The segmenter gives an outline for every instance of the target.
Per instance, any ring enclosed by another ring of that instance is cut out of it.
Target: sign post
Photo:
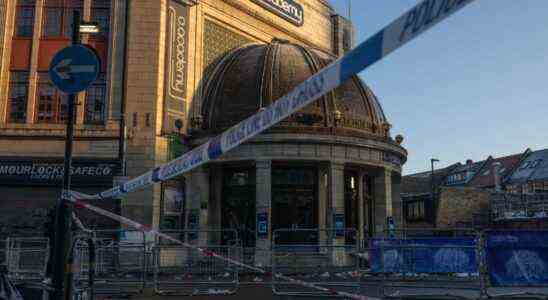
[[[98,58],[93,50],[80,44],[80,27],[81,23],[79,11],[73,11],[72,46],[66,48],[57,53],[52,60],[49,70],[50,79],[57,88],[68,94],[68,115],[66,121],[66,135],[64,161],[62,194],[56,203],[55,226],[55,233],[52,282],[53,286],[52,299],[63,299],[70,283],[65,281],[66,264],[72,239],[71,232],[71,223],[72,209],[66,203],[66,193],[70,190],[73,136],[75,101],[78,92],[85,90],[97,78],[100,67]]]

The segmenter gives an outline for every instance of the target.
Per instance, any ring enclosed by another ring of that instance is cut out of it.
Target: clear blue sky
[[[404,146],[409,152],[408,163],[403,167],[406,174],[429,169],[431,156],[440,159],[440,167],[470,158],[475,161],[484,159],[489,155],[499,156],[522,152],[529,147],[536,150],[548,147],[548,0],[477,0],[413,41],[360,74],[380,99],[386,114],[393,126],[392,135],[401,134],[405,137]],[[352,18],[357,30],[357,43],[362,42],[421,1],[415,0],[352,0]],[[342,16],[346,14],[347,0],[330,0]]]

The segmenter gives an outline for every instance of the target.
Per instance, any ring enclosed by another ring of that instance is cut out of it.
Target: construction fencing
[[[284,296],[333,297],[332,294],[269,274],[278,274],[339,292],[391,298],[431,297],[436,299],[453,298],[478,299],[482,297],[501,298],[532,296],[548,298],[548,231],[461,231],[420,233],[416,231],[406,230],[360,240],[354,229],[281,229],[273,231],[271,249],[263,249],[260,255],[270,254],[268,262],[264,267],[268,272],[265,280],[256,284],[270,284],[274,294]],[[243,252],[241,242],[235,230],[170,231],[162,233],[207,250],[203,252],[176,244],[170,239],[159,237],[148,241],[142,231],[96,231],[82,239],[75,239],[73,290],[81,295],[93,288],[94,295],[117,296],[140,294],[147,287],[162,295],[198,295],[207,294],[226,295],[237,294],[241,286],[241,278],[247,271],[229,260],[241,261]],[[49,253],[49,240],[41,237],[10,237],[3,241],[1,257],[7,277],[16,284],[41,282],[45,279]],[[89,237],[94,241],[95,261],[89,261]],[[230,259],[224,260],[208,255],[209,251]],[[89,276],[92,269],[94,277],[91,283]]]
[[[239,286],[239,267],[228,262],[214,257],[201,254],[198,250],[181,246],[170,240],[158,237],[153,248],[154,262],[153,266],[154,280],[154,289],[156,293],[164,295],[184,295],[223,294],[228,295],[236,293]],[[236,230],[208,230],[204,231],[189,230],[162,232],[178,240],[189,240],[190,244],[237,261],[242,261],[242,248]]]
[[[125,295],[138,294],[142,292],[146,285],[146,275],[147,271],[146,258],[146,248],[145,237],[142,232],[132,231],[130,233],[139,237],[129,240],[122,239],[127,232],[123,230],[103,230],[93,232],[93,236],[95,251],[94,280],[93,283],[94,293],[98,295],[115,295],[120,296]],[[89,246],[85,240],[77,240],[74,248],[75,264],[79,267],[74,278],[74,284],[77,290],[83,290],[89,287],[89,272],[90,268],[89,255]]]
[[[15,283],[22,282],[39,282],[45,279],[46,272],[50,251],[48,238],[20,237],[10,237],[5,241],[6,247],[4,261],[10,279]]]
[[[492,297],[506,297],[511,296],[534,295],[548,297],[548,232],[544,231],[533,231],[516,230],[512,231],[485,231],[485,243],[486,271],[490,285],[486,293]]]
[[[481,284],[479,273],[480,259],[480,251],[477,233],[473,232],[457,231],[444,232],[431,230],[429,234],[422,232],[409,230],[409,231],[392,232],[389,236],[399,236],[398,238],[392,237],[378,237],[370,239],[365,251],[368,262],[368,268],[363,272],[364,282],[369,282],[369,286],[376,286],[382,291],[378,292],[385,297],[416,297],[451,298],[455,297],[476,298],[480,296]]]
[[[359,292],[360,286],[359,261],[357,254],[359,249],[356,230],[352,229],[337,230],[325,229],[280,229],[274,231],[272,249],[272,274],[279,274],[341,292],[354,294]],[[272,290],[275,295],[296,296],[326,296],[333,297],[333,295],[311,288],[306,287],[299,284],[274,277],[272,281]]]

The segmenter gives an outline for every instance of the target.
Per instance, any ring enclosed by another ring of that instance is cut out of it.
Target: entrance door
[[[286,229],[289,231],[278,231],[276,238],[276,244],[304,244],[317,243],[318,238],[316,232],[308,232],[295,229],[313,229],[317,228],[317,206],[316,183],[316,170],[311,168],[281,168],[272,170],[272,224],[273,230],[282,229]]]
[[[223,229],[233,229],[237,231],[238,237],[241,241],[244,248],[255,247],[255,169],[225,169],[223,173],[224,174],[222,208],[221,220]],[[230,244],[230,240],[235,238],[229,234],[223,237],[223,244]]]

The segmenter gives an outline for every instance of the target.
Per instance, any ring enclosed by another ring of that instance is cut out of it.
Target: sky
[[[441,167],[471,159],[475,161],[483,160],[490,155],[495,157],[524,152],[528,148],[535,150],[548,148],[548,16],[548,0],[477,0],[359,74],[378,97],[392,127],[392,136],[402,134],[405,138],[402,145],[408,150],[408,160],[404,167],[404,174],[429,170],[431,157],[441,160],[435,167]],[[415,0],[352,0],[351,18],[356,28],[356,41],[358,45],[421,1]],[[329,0],[341,15],[347,16],[347,0]]]

